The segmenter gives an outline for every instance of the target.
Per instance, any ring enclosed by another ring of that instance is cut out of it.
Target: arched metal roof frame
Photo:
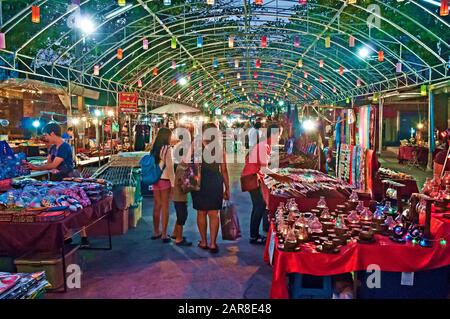
[[[410,2],[426,11],[426,12],[430,13],[432,12],[428,10],[424,7],[420,5],[415,1],[410,1]],[[408,18],[413,21],[418,25],[420,25],[421,24],[416,21],[406,16],[400,11],[399,11],[394,8],[397,12],[401,14],[403,17]],[[422,43],[424,48],[428,50],[428,51],[436,56],[436,53],[430,48],[424,44]],[[421,43],[421,41],[416,38],[411,34],[407,32],[406,32],[413,40],[419,43]],[[47,2],[48,2],[48,0],[45,0],[41,1],[35,1],[34,3],[38,5],[41,5]],[[389,23],[395,27],[398,28],[398,26],[392,22],[388,21],[382,17],[379,17],[384,21]],[[442,74],[436,66],[432,66],[430,69],[434,69],[441,74],[446,76],[447,74],[448,73]],[[360,10],[367,11],[366,9],[362,7],[357,5],[352,5]],[[444,20],[437,17],[437,16],[433,14],[434,17],[442,21],[448,28],[448,24],[443,21]],[[445,60],[444,60],[437,55],[438,59],[439,57],[441,61],[444,65],[446,64]],[[178,93],[183,91],[182,90],[178,90],[180,91],[174,93],[174,96],[180,94]],[[19,22],[25,18],[26,14],[20,18]],[[82,2],[82,6],[83,5],[89,2],[89,0]],[[386,5],[386,4],[379,1],[375,1],[382,5]],[[332,10],[336,10],[337,9],[331,7],[327,7],[327,8]],[[443,43],[448,47],[450,46],[444,41],[441,43]],[[407,48],[407,46],[403,44],[401,44],[401,46]],[[33,40],[32,39],[31,39],[25,43],[29,43]],[[19,56],[19,52],[15,52],[16,54],[14,55]],[[140,4],[136,4],[133,8],[140,6],[138,5]],[[166,10],[162,10],[158,12],[158,15],[161,11],[161,13]],[[438,37],[431,32],[430,32],[433,36]],[[295,63],[293,69],[297,68],[296,67],[296,64]],[[24,9],[23,12],[26,12],[26,9]],[[108,21],[103,22],[107,24]],[[62,19],[63,15],[59,18]],[[341,0],[340,2],[346,2]],[[151,1],[145,1],[147,3]],[[52,22],[56,24],[56,21]],[[215,80],[219,83],[221,82],[219,81]],[[11,28],[7,30],[11,30],[12,26]],[[73,47],[77,46],[75,44]],[[181,42],[178,43],[181,45]],[[281,91],[282,87],[280,87]],[[266,63],[268,62],[263,61]],[[328,63],[324,64],[327,65]],[[90,69],[88,72],[91,71]],[[416,75],[418,75],[417,72]],[[143,1],[138,1],[141,2]],[[342,13],[345,14],[347,13]],[[21,15],[16,15],[19,16]],[[6,25],[8,24],[3,24]],[[262,71],[257,71],[260,72]],[[114,81],[109,81],[112,82]],[[126,84],[125,87],[127,86]]]

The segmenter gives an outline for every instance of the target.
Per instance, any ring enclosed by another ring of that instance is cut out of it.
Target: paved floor
[[[213,255],[195,246],[188,248],[181,248],[171,244],[163,244],[160,240],[154,241],[150,239],[152,230],[152,199],[146,198],[144,202],[144,215],[137,228],[129,230],[127,234],[113,238],[113,251],[79,251],[80,263],[83,273],[80,289],[73,289],[64,294],[56,293],[48,294],[48,298],[177,298],[223,298],[230,299],[253,298],[268,298],[272,273],[271,268],[263,262],[263,246],[256,246],[248,244],[250,210],[251,204],[248,194],[240,191],[238,181],[241,167],[237,164],[230,167],[230,172],[232,187],[232,199],[237,205],[243,236],[240,240],[233,242],[218,241],[220,251],[218,255]],[[188,239],[196,243],[199,238],[197,230],[195,210],[190,209],[185,234]],[[175,214],[172,207],[170,218],[170,230],[175,222]]]

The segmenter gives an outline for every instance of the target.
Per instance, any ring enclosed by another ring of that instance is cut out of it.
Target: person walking
[[[203,125],[202,129],[203,133],[202,146],[201,176],[200,181],[200,190],[192,192],[193,208],[198,211],[197,218],[197,224],[201,239],[197,246],[203,249],[208,249],[210,253],[218,253],[217,239],[219,227],[219,210],[222,209],[223,200],[229,200],[230,196],[229,177],[227,168],[226,153],[221,142],[222,135],[214,123],[208,123]],[[208,246],[207,235],[208,220],[209,218],[210,238],[210,242]],[[214,136],[214,140],[210,139],[209,136]],[[222,155],[219,159],[217,155]],[[212,155],[210,159],[208,155]],[[221,152],[221,154],[216,153]]]
[[[164,127],[159,129],[150,153],[155,157],[155,161],[159,164],[162,170],[161,178],[153,186],[154,201],[153,212],[153,226],[154,230],[151,239],[154,240],[161,238],[164,243],[170,243],[171,239],[167,234],[169,219],[169,205],[171,190],[175,185],[175,177],[172,150],[170,145],[172,133],[170,129]]]

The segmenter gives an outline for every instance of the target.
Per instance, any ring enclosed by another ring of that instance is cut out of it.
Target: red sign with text
[[[119,108],[120,112],[127,113],[137,113],[138,111],[138,93],[136,92],[119,92]]]

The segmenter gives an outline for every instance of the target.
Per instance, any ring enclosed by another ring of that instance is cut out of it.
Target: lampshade
[[[0,49],[6,49],[6,42],[5,33],[0,33]]]
[[[99,71],[100,69],[99,65],[95,65],[94,68],[94,75],[97,76],[99,75]]]
[[[156,67],[154,67],[152,72],[153,74],[153,76],[157,76],[158,74],[158,68]]]
[[[449,0],[441,0],[440,11],[440,16],[448,16],[449,14]]]
[[[331,40],[330,36],[326,36],[328,37],[325,37],[325,48],[330,48],[331,44]]]
[[[267,36],[262,36],[261,41],[261,46],[262,48],[266,48],[267,46]]]
[[[148,50],[149,46],[149,42],[148,39],[144,38],[143,41],[143,48],[144,50]]]
[[[38,6],[32,6],[32,22],[35,23],[40,23],[40,7]]]
[[[203,44],[203,40],[202,36],[198,36],[197,39],[197,48],[202,48]]]
[[[295,35],[297,36],[294,36],[294,47],[299,48],[300,46],[300,41],[299,36]]]
[[[118,48],[117,53],[117,59],[119,59],[119,60],[123,58],[123,52],[122,48]]]
[[[384,60],[384,51],[380,50],[379,52],[378,50],[378,60],[379,62],[383,62]]]
[[[171,42],[171,47],[172,49],[176,49],[177,47],[177,41],[176,37],[172,37]]]
[[[355,39],[351,34],[349,37],[349,47],[354,47],[355,45]]]

